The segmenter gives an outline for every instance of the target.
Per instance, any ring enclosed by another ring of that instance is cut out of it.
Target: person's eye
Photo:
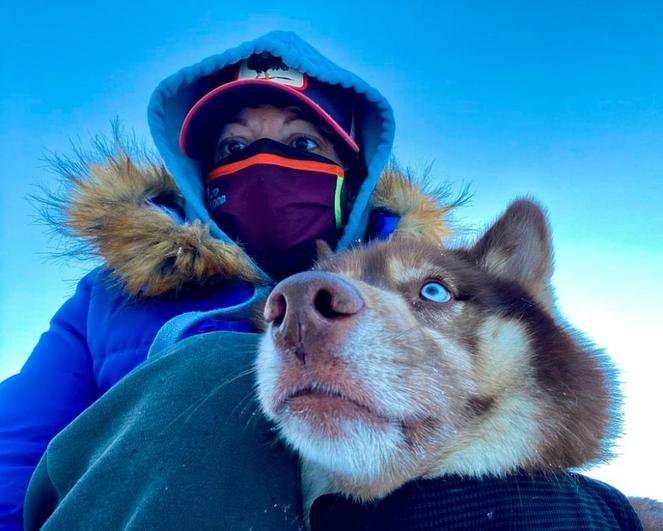
[[[427,281],[422,287],[420,291],[420,296],[429,301],[441,304],[451,301],[451,294],[447,288],[442,283],[435,281]]]
[[[304,135],[298,135],[291,139],[289,143],[290,146],[303,151],[313,151],[320,147],[318,142],[312,138]]]
[[[219,142],[216,152],[216,158],[221,159],[237,153],[243,150],[248,146],[247,142],[240,139],[234,138],[228,138]]]

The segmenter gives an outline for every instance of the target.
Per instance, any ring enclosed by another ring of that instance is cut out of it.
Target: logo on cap
[[[249,59],[242,61],[238,70],[236,80],[261,80],[274,82],[274,83],[288,86],[300,91],[305,90],[307,85],[306,75],[289,67],[278,57],[262,54],[260,55],[253,55]]]

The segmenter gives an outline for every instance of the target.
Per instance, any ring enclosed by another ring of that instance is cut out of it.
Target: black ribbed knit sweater
[[[492,477],[480,479],[451,476],[435,479],[413,481],[377,502],[366,504],[355,503],[339,495],[325,495],[316,500],[311,511],[311,526],[313,531],[416,531],[463,530],[642,530],[640,521],[625,496],[611,486],[578,474],[533,474],[519,473],[503,478]]]

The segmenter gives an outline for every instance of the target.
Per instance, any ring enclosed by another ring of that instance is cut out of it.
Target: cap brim
[[[356,153],[360,151],[358,146],[349,134],[319,105],[310,98],[290,86],[277,84],[271,81],[259,80],[238,80],[222,85],[209,92],[197,101],[186,116],[180,129],[179,142],[180,148],[187,157],[201,160],[210,157],[214,147],[213,143],[221,125],[242,108],[254,104],[267,103],[279,105],[304,104],[306,109],[310,110],[326,124]]]

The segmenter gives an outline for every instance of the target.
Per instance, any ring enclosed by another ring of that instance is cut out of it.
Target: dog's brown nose
[[[272,324],[272,332],[276,345],[289,352],[293,352],[300,361],[306,362],[307,356],[329,353],[346,332],[364,306],[364,301],[357,289],[338,275],[324,272],[303,272],[287,278],[278,284],[267,299],[264,314],[266,321]]]

